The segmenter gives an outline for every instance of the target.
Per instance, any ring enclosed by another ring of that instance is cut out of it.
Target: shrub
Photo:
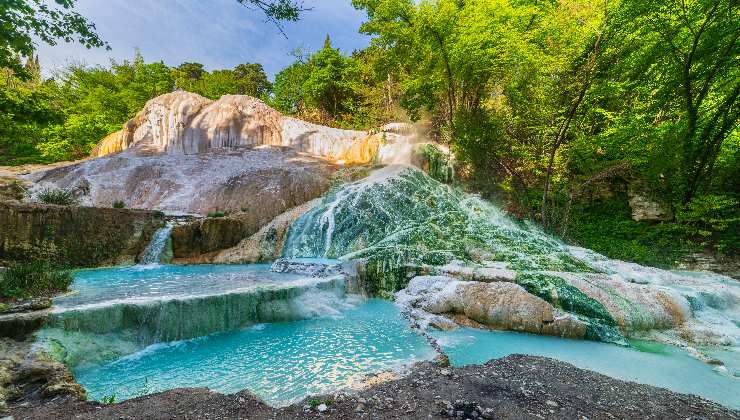
[[[46,295],[66,291],[72,282],[72,276],[70,272],[53,266],[47,262],[41,261],[35,261],[30,263],[15,264],[10,266],[0,277],[0,296],[7,298],[25,298]]]
[[[216,218],[225,217],[226,215],[226,213],[221,211],[216,211],[212,212],[207,213],[207,217],[212,218]]]
[[[122,209],[126,207],[125,203],[123,201],[119,200],[118,200],[114,202],[113,203],[112,207],[118,209]]]
[[[42,202],[48,204],[65,205],[63,206],[71,205],[75,204],[75,198],[72,192],[67,190],[61,189],[53,189],[49,188],[40,192],[37,197]]]

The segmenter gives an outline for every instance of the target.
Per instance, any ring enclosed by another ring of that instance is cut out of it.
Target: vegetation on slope
[[[0,274],[0,298],[26,298],[40,296],[51,296],[60,292],[66,291],[72,282],[72,276],[70,272],[54,266],[44,261],[35,261],[28,263],[20,263],[12,265]]]
[[[329,36],[321,50],[295,52],[295,61],[269,81],[258,63],[244,64],[230,70],[206,71],[200,63],[185,63],[173,69],[161,63],[147,63],[140,57],[105,68],[71,67],[51,80],[41,80],[37,60],[25,44],[3,43],[7,69],[0,86],[0,164],[47,162],[84,157],[99,139],[116,130],[152,97],[180,87],[213,98],[229,93],[257,95],[284,113],[332,126],[369,129],[394,120],[425,120],[430,128],[429,135],[450,146],[456,155],[457,182],[503,204],[515,216],[539,221],[545,229],[565,239],[622,259],[667,266],[691,250],[737,255],[740,192],[740,85],[738,8],[732,0],[707,0],[654,2],[589,0],[546,2],[500,0],[463,2],[452,0],[353,0],[354,5],[368,14],[361,31],[374,37],[369,47],[348,55],[333,46]],[[634,222],[627,208],[624,185],[670,209],[676,218],[660,222]],[[295,2],[256,2],[277,19],[297,20]],[[76,21],[81,27],[68,27],[96,45],[88,21]],[[24,70],[19,60],[9,50],[27,57]]]

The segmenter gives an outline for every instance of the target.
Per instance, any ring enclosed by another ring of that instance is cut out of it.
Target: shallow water
[[[75,273],[72,288],[75,293],[55,300],[55,307],[63,309],[86,305],[114,302],[166,299],[223,294],[243,290],[257,286],[280,286],[306,277],[297,274],[275,273],[269,271],[270,264],[220,265],[155,265],[140,265],[123,268],[110,268],[82,270]]]
[[[461,328],[450,332],[434,331],[432,334],[455,366],[484,363],[489,360],[517,353],[544,356],[568,362],[576,366],[624,380],[662,387],[678,392],[695,394],[733,408],[740,409],[740,378],[736,366],[728,365],[728,373],[716,372],[713,367],[696,359],[680,348],[652,342],[635,341],[632,348],[590,341],[573,340],[529,334]],[[724,351],[726,356],[738,355],[730,348]]]
[[[141,351],[104,365],[87,367],[73,371],[75,376],[88,392],[88,396],[93,399],[114,395],[118,401],[149,393],[182,387],[207,387],[213,390],[228,393],[248,389],[272,405],[284,405],[308,395],[329,392],[348,386],[366,374],[389,369],[416,361],[433,357],[434,353],[423,338],[411,330],[394,305],[386,301],[370,299],[336,315],[291,322],[261,324],[236,332],[216,334],[192,340],[153,345]]]

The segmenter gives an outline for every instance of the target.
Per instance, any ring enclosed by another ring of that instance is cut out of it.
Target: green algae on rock
[[[565,245],[530,224],[511,220],[497,207],[479,198],[437,181],[414,167],[391,165],[375,171],[366,178],[332,190],[315,206],[292,223],[283,250],[285,257],[317,257],[364,261],[359,273],[367,293],[391,299],[416,276],[432,274],[448,275],[442,267],[457,265],[461,270],[445,270],[475,277],[475,271],[498,267],[513,270],[516,274],[481,281],[506,281],[515,283],[583,326],[581,338],[626,344],[624,336],[659,330],[672,330],[670,342],[681,343],[736,345],[740,339],[740,317],[736,309],[740,300],[740,287],[721,276],[690,276],[608,259],[590,251]],[[508,323],[499,321],[488,327],[497,328]],[[455,316],[455,311],[443,315]]]

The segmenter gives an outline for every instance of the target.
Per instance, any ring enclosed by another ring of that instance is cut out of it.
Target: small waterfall
[[[205,336],[215,333],[238,330],[255,324],[301,320],[321,316],[334,316],[343,308],[353,304],[354,299],[346,296],[345,275],[337,275],[327,278],[307,279],[284,286],[262,286],[216,295],[180,297],[164,300],[151,300],[143,299],[86,305],[54,312],[49,317],[39,336],[56,357],[73,366],[108,359],[113,359],[132,353],[152,344],[184,340]]]
[[[139,262],[140,265],[159,264],[172,230],[174,226],[174,222],[168,222],[166,226],[156,231],[151,241],[147,246]]]

